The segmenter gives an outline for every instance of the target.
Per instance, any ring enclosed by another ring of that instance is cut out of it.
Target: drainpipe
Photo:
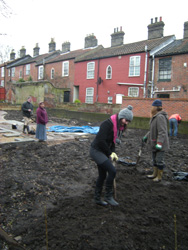
[[[151,98],[153,98],[154,86],[154,72],[155,66],[155,62],[154,58],[155,60],[155,56],[153,53],[152,57],[152,61],[153,59],[152,64],[152,80],[151,93]]]
[[[98,58],[98,63],[97,76],[97,85],[96,98],[96,102],[98,102],[98,93],[99,81],[98,82],[99,76],[99,64],[100,60]]]
[[[145,58],[145,66],[144,81],[144,87],[143,96],[145,99],[146,95],[146,85],[147,71],[147,62],[148,56],[147,49],[147,45],[145,45],[145,53],[146,51]]]

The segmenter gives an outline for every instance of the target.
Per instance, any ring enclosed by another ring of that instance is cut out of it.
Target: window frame
[[[128,87],[128,97],[139,97],[139,87]],[[130,94],[131,90],[134,90],[132,89],[137,90],[137,95],[133,94],[134,95]]]
[[[20,69],[19,74],[19,78],[22,78],[22,69]]]
[[[42,80],[44,76],[44,67],[45,66],[41,65],[39,66],[38,67],[38,80]],[[41,71],[42,69],[42,73]]]
[[[63,63],[62,63],[62,76],[65,77],[69,76],[69,61],[63,61]],[[66,67],[68,67],[66,68]],[[66,66],[67,65],[67,66]]]
[[[55,71],[55,69],[53,68],[51,68],[51,79],[54,79]]]
[[[15,67],[14,67],[12,68],[11,69],[11,77],[15,77]]]
[[[95,73],[95,62],[88,62],[87,65],[87,79],[94,79]],[[92,65],[94,66],[92,68],[88,68]]]
[[[3,66],[1,69],[1,77],[5,77],[5,68]]]
[[[4,80],[1,80],[0,86],[3,87],[4,87]]]
[[[93,104],[95,102],[93,100],[94,96],[94,88],[93,87],[90,87],[86,88],[86,94],[85,99],[85,103],[89,104]],[[92,101],[88,101],[88,98],[89,100],[91,96],[92,100]],[[91,91],[92,93],[91,94],[87,92]]]
[[[166,58],[163,58],[159,59],[158,77],[158,81],[164,81],[162,82],[167,81],[165,82],[170,81],[171,81],[172,73],[172,58],[170,57]],[[162,64],[164,65],[161,65]]]
[[[112,96],[108,96],[108,104],[113,104],[113,97]]]
[[[26,75],[30,75],[30,64],[26,64]]]
[[[108,65],[106,69],[106,79],[112,79],[112,69],[111,65]],[[108,69],[110,69],[110,73],[109,74]]]
[[[129,59],[129,77],[136,77],[140,76],[141,59],[141,56],[131,56]],[[137,59],[139,59],[139,62],[137,62]]]

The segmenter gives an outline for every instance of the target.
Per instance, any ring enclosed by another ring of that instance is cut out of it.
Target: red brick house
[[[184,38],[179,40],[175,40],[175,41],[156,53],[155,58],[155,72],[153,82],[153,93],[152,97],[163,98],[188,98],[188,22],[184,22]]]

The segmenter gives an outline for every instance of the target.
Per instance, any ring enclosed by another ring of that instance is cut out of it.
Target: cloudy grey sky
[[[105,47],[111,47],[111,35],[116,27],[122,26],[123,31],[125,32],[124,43],[129,43],[147,39],[148,35],[148,31],[147,27],[150,23],[152,18],[161,17],[165,24],[164,31],[164,36],[175,35],[177,39],[183,38],[184,21],[188,21],[188,0],[182,0],[177,1],[165,0],[152,1],[148,0],[133,0],[135,1],[119,0],[112,1],[106,0],[96,0],[94,1],[86,0],[5,0],[8,5],[12,10],[13,14],[7,18],[0,14],[0,24],[1,22],[0,33],[2,34],[6,33],[8,35],[1,35],[0,40],[0,44],[8,45],[17,52],[23,46],[25,46],[27,54],[33,55],[33,49],[38,42],[40,49],[40,54],[48,52],[48,44],[53,37],[56,43],[56,49],[61,49],[62,42],[69,41],[71,44],[71,50],[84,48],[84,40],[86,35],[94,33],[98,40],[98,44],[102,44]]]

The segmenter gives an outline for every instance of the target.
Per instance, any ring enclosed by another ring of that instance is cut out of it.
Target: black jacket
[[[96,136],[94,140],[91,144],[91,146],[97,150],[102,152],[108,157],[110,156],[112,152],[115,152],[115,145],[113,140],[114,136],[113,128],[113,124],[111,120],[112,119],[106,119],[101,125],[99,131]]]
[[[23,116],[30,118],[32,116],[33,112],[33,105],[29,102],[25,102],[24,104],[23,102],[22,108]],[[28,111],[28,109],[31,109],[31,111]]]

